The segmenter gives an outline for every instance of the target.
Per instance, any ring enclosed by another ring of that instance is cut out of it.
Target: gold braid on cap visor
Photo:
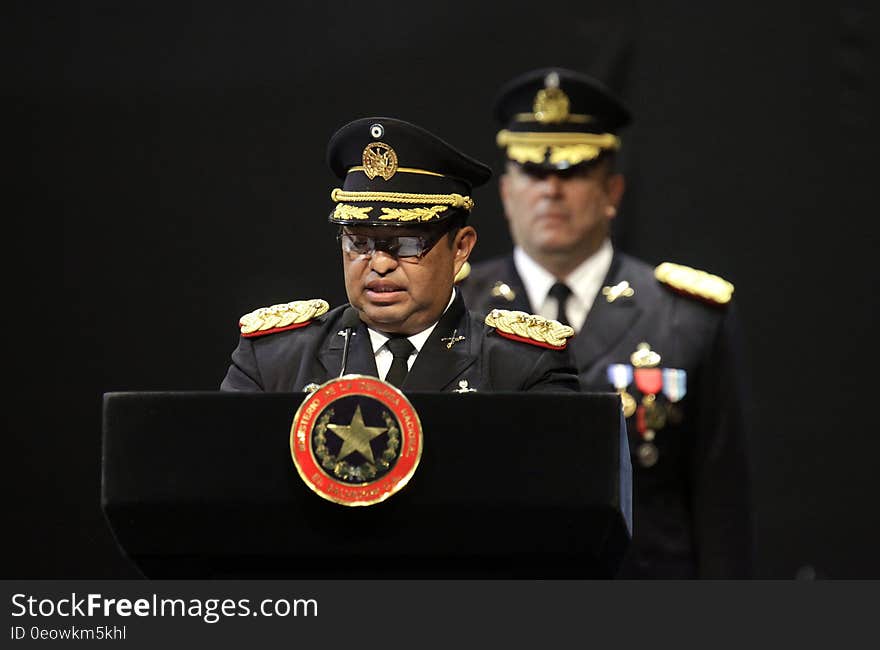
[[[554,164],[566,163],[573,165],[596,158],[603,149],[619,149],[620,141],[618,137],[609,133],[599,134],[559,132],[514,132],[503,130],[496,135],[498,147],[507,148],[507,157],[521,164],[528,163],[542,164],[549,153],[549,163]]]
[[[355,219],[368,219],[372,207],[358,207],[348,204],[352,202],[370,202],[414,204],[424,204],[420,207],[410,208],[381,208],[382,214],[378,219],[393,221],[427,221],[437,218],[451,207],[471,211],[475,205],[471,197],[458,194],[431,194],[380,192],[348,192],[336,187],[331,193],[331,199],[338,204],[334,212],[333,218],[346,220]]]

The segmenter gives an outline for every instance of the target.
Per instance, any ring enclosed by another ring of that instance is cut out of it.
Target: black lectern
[[[629,453],[621,449],[621,411],[617,394],[411,393],[407,395],[421,419],[425,445],[419,466],[407,487],[380,504],[353,508],[331,503],[312,493],[296,472],[289,449],[290,426],[304,394],[237,394],[213,392],[105,393],[103,411],[102,508],[119,545],[147,578],[580,578],[613,576],[629,543]]]

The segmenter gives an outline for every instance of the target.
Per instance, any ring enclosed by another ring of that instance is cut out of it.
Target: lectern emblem
[[[423,441],[420,421],[416,412],[406,397],[392,385],[372,377],[357,375],[348,375],[326,382],[305,399],[297,411],[291,428],[290,445],[293,460],[300,477],[318,495],[333,502],[348,506],[366,506],[383,501],[403,488],[414,474],[421,456]]]

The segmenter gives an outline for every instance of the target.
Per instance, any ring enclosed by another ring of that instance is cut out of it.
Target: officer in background
[[[377,376],[407,391],[579,391],[579,382],[567,344],[573,329],[539,316],[499,312],[486,318],[469,313],[453,279],[465,265],[478,237],[467,221],[474,204],[470,191],[490,179],[491,169],[417,126],[394,118],[376,117],[354,120],[337,131],[328,143],[327,162],[342,184],[331,193],[335,206],[328,220],[336,226],[349,304],[331,309],[323,299],[299,300],[258,309],[240,318],[240,339],[220,389],[230,391],[308,391],[343,373]]]
[[[501,199],[515,247],[510,255],[477,264],[459,284],[470,307],[484,313],[496,308],[534,312],[572,326],[576,333],[570,343],[585,390],[619,392],[625,414],[633,463],[633,542],[620,577],[749,577],[752,570],[752,520],[737,327],[730,283],[706,272],[667,262],[654,267],[619,251],[611,240],[611,226],[624,192],[625,178],[614,167],[622,130],[632,119],[626,106],[597,80],[569,69],[551,68],[529,71],[503,86],[496,101],[497,143],[506,152],[506,169],[500,180]]]

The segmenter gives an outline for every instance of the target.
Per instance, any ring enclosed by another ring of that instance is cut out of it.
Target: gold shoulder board
[[[454,283],[457,284],[459,283],[469,276],[471,269],[469,262],[465,262],[459,272],[455,275],[454,279]]]
[[[494,309],[486,316],[485,323],[496,330],[498,334],[510,339],[552,349],[560,350],[565,348],[569,337],[574,335],[573,329],[554,320],[520,311]]]
[[[313,320],[327,312],[330,304],[321,299],[313,299],[283,303],[257,309],[241,317],[239,323],[242,337],[255,337],[305,326]]]
[[[721,305],[729,303],[734,291],[734,285],[720,277],[703,271],[686,266],[668,262],[664,262],[655,268],[654,274],[657,280],[669,286],[677,292],[695,297],[712,303]]]

